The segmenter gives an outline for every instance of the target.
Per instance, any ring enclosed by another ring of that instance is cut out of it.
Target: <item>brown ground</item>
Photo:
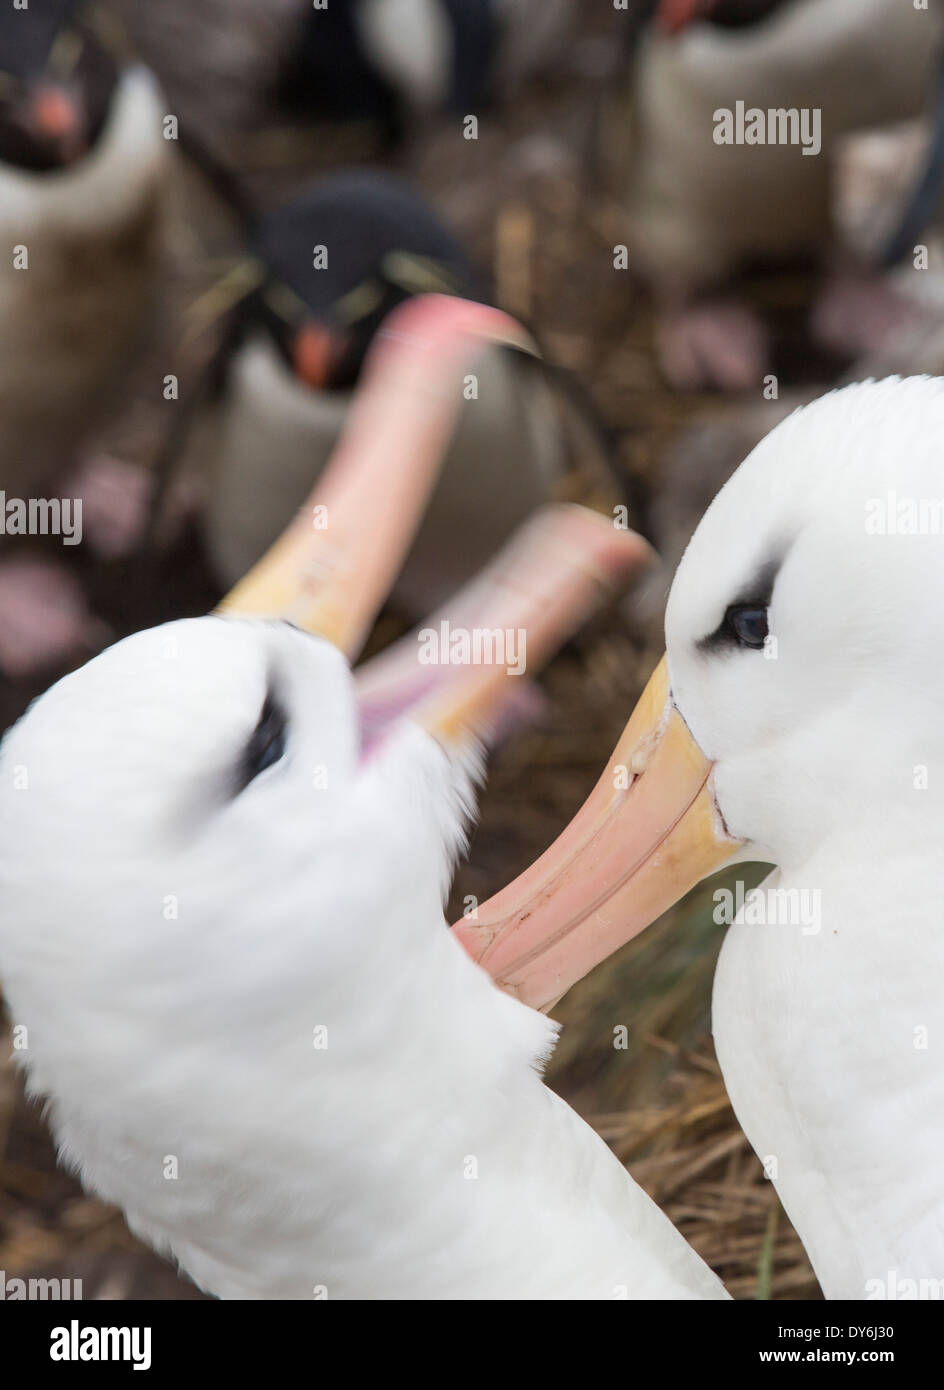
[[[710,888],[703,887],[662,922],[575,988],[554,1013],[565,1025],[550,1081],[593,1123],[737,1297],[815,1298],[817,1286],[796,1235],[734,1118],[715,1062],[709,1029],[710,984],[722,930],[711,923]],[[651,309],[630,275],[613,272],[612,246],[623,240],[620,207],[596,186],[587,161],[592,84],[571,75],[486,121],[477,145],[443,134],[425,137],[405,161],[496,278],[501,303],[533,324],[548,355],[574,372],[615,436],[619,469],[638,500],[637,520],[660,511],[668,454],[687,426],[723,417],[730,405],[714,397],[679,398],[665,388],[653,359]],[[658,635],[628,604],[597,620],[557,661],[544,680],[550,703],[546,726],[513,739],[495,756],[469,863],[460,870],[454,894],[486,897],[539,853],[568,820],[598,775],[658,653]],[[83,1277],[86,1297],[199,1297],[189,1284],[132,1240],[119,1214],[84,1196],[75,1181],[60,1172],[42,1119],[23,1101],[9,1069],[0,1071],[0,1268],[13,1275]],[[168,69],[168,53],[186,51],[153,39],[149,55],[177,99],[202,119],[205,134],[249,169],[260,197],[292,184],[300,171],[331,161],[331,138],[269,129],[262,121],[240,132],[246,112],[212,96],[180,65]],[[210,607],[217,596],[191,532],[156,564],[95,564],[79,556],[98,610],[117,634]],[[748,286],[748,292],[771,311],[778,330],[781,381],[810,389],[827,378],[797,326],[809,284],[797,276]],[[137,459],[152,455],[160,432],[158,407],[143,393],[115,425],[109,442]],[[191,246],[177,277],[177,297],[185,303],[209,274]],[[0,720],[7,724],[46,683],[0,688]],[[214,4],[170,0],[159,9],[186,27],[186,12],[213,13]],[[613,1030],[620,1023],[629,1027],[629,1047],[616,1051]],[[130,5],[145,35],[141,6]],[[260,42],[251,22],[246,43]]]

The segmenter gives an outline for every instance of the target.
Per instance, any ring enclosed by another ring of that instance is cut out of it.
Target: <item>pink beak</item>
[[[672,702],[664,657],[646,688],[600,780],[582,808],[552,846],[520,877],[452,928],[471,956],[492,974],[498,984],[535,1009],[552,1006],[576,981],[644,928],[737,850],[740,843],[729,837],[716,810],[711,789],[711,767]]]
[[[533,344],[517,323],[497,310],[443,295],[411,299],[389,317],[370,352],[342,439],[307,502],[280,539],[220,604],[222,614],[283,618],[334,643],[352,660],[361,648],[410,547],[435,482],[463,397],[463,375],[483,345],[495,342],[533,353]],[[480,576],[430,621],[481,631],[521,634],[529,674],[538,669],[608,591],[648,560],[650,547],[634,533],[618,530],[601,515],[570,505],[543,509]],[[520,685],[507,660],[428,668],[418,663],[416,634],[366,665],[358,675],[358,703],[408,713],[443,743],[454,743],[489,727]]]

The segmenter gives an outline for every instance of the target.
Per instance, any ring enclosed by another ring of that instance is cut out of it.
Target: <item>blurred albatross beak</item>
[[[483,345],[496,342],[534,353],[532,342],[516,322],[497,310],[444,295],[411,300],[390,315],[372,347],[342,438],[312,494],[282,537],[220,604],[219,612],[232,616],[282,618],[333,643],[354,660],[408,552],[434,486],[463,397],[463,375]],[[461,746],[470,734],[487,733],[521,686],[518,675],[536,671],[610,590],[650,558],[648,543],[598,514],[576,506],[550,505],[540,510],[484,570],[427,623],[425,631],[445,626],[515,648],[464,660],[422,665],[418,632],[407,636],[356,672],[363,745],[372,746],[399,718],[410,717],[446,747]]]
[[[601,602],[624,585],[628,575],[646,566],[652,554],[647,542],[633,532],[615,529],[611,521],[594,511],[572,504],[547,504],[522,526],[488,565],[422,626],[362,666],[355,675],[363,725],[368,741],[375,742],[378,727],[388,726],[392,715],[406,713],[448,750],[461,749],[470,735],[488,738],[516,696],[524,694],[522,677],[537,672]],[[460,665],[423,665],[418,657],[422,634],[436,638],[444,628],[447,633],[478,634],[488,649]]]
[[[359,651],[405,559],[438,476],[442,457],[463,401],[462,374],[484,345],[497,342],[534,354],[530,338],[512,318],[487,306],[445,296],[428,296],[408,301],[388,317],[373,345],[341,439],[321,477],[289,528],[219,605],[219,612],[236,616],[279,617],[327,639],[353,658]]]
[[[663,913],[701,879],[722,865],[740,846],[725,831],[713,801],[710,763],[703,755],[671,699],[664,657],[647,685],[600,780],[580,811],[551,847],[520,877],[452,928],[471,956],[492,974],[498,984],[534,1008],[549,1008],[580,978]]]

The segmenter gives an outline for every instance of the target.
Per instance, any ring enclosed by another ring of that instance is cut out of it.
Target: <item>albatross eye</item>
[[[262,772],[280,761],[285,752],[286,743],[287,721],[284,711],[272,695],[268,694],[264,702],[259,719],[241,756],[237,777],[237,792],[242,790]]]
[[[768,635],[768,611],[766,607],[747,605],[733,605],[726,610],[724,621],[724,626],[740,646],[751,648],[762,648]]]

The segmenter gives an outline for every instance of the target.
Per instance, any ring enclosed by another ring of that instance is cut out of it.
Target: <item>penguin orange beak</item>
[[[664,34],[676,34],[681,32],[698,19],[710,15],[712,8],[712,0],[660,0],[656,12],[656,24]]]
[[[63,162],[68,162],[85,152],[86,144],[85,123],[80,103],[70,92],[58,85],[44,82],[33,91],[26,107],[25,124],[45,141],[60,151]]]
[[[344,337],[340,332],[313,319],[304,323],[296,332],[291,344],[292,369],[297,379],[314,389],[323,390],[329,386],[345,347]]]
[[[711,781],[712,766],[695,741],[671,698],[664,657],[647,685],[599,782],[575,818],[542,857],[514,882],[453,926],[454,932],[473,959],[490,972],[498,984],[535,1009],[549,1008],[580,978],[662,914],[700,880],[729,860],[742,844],[728,835],[714,803]]]

